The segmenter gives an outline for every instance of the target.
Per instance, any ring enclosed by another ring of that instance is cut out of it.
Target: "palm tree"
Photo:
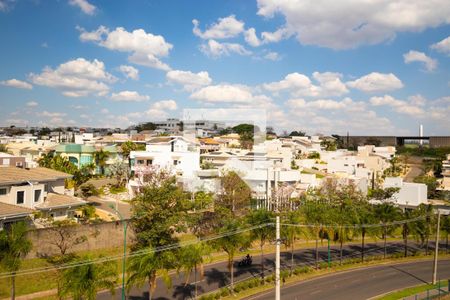
[[[358,224],[362,226],[360,227],[361,237],[361,261],[364,262],[365,250],[365,240],[366,234],[375,235],[376,235],[376,230],[379,228],[374,228],[366,227],[363,225],[370,224],[374,224],[376,221],[375,215],[374,208],[371,204],[365,203],[358,208],[358,213],[359,217],[358,220]]]
[[[148,282],[149,286],[148,292],[149,294],[149,300],[151,300],[154,291],[156,287],[157,271],[159,276],[161,275],[167,286],[171,287],[171,278],[168,274],[169,266],[173,266],[174,262],[173,252],[168,251],[160,252],[156,252],[151,248],[143,248],[143,249],[134,251],[134,254],[140,254],[129,258],[128,271],[129,276],[127,282],[127,289],[130,290],[132,286],[142,287],[144,283]]]
[[[383,226],[382,225],[383,231],[382,236],[384,240],[384,258],[386,258],[387,252],[387,237],[388,233],[393,231],[392,227],[388,228],[388,223],[393,221],[397,219],[401,212],[398,207],[394,206],[392,203],[386,202],[381,203],[375,206],[375,217]]]
[[[275,232],[272,226],[266,226],[270,223],[273,223],[273,219],[274,215],[272,212],[265,209],[260,209],[251,212],[247,217],[247,223],[252,226],[256,226],[260,225],[261,226],[252,230],[250,234],[250,240],[258,240],[260,248],[261,254],[261,275],[264,279],[264,253],[263,248],[266,242],[275,236]]]
[[[434,221],[433,216],[433,210],[432,205],[421,204],[414,212],[414,215],[420,217],[424,217],[424,219],[413,222],[410,227],[412,232],[416,238],[416,239],[420,241],[422,249],[425,246],[425,252],[427,256],[429,252],[429,239],[432,233],[434,225],[433,226]]]
[[[449,243],[450,225],[450,216],[447,215],[441,222],[441,230],[445,232],[446,236],[446,253],[448,253],[449,247]]]
[[[290,271],[292,275],[294,265],[294,247],[295,241],[302,232],[301,227],[291,226],[283,226],[281,230],[282,239],[285,241],[285,247],[291,247],[291,262]],[[284,222],[288,224],[294,224],[292,225],[300,224],[302,220],[302,217],[299,211],[288,211]]]
[[[2,265],[4,269],[11,273],[11,299],[14,300],[15,298],[15,285],[16,273],[20,268],[23,260],[27,254],[31,251],[32,245],[31,241],[27,237],[27,226],[24,222],[21,222],[10,225],[12,226],[0,232],[0,265]]]
[[[108,151],[105,151],[101,149],[102,150],[96,151],[93,153],[95,163],[99,168],[100,166],[101,174],[104,176],[106,163],[110,154]]]
[[[91,257],[84,257],[78,260],[84,262],[84,263],[65,270],[62,276],[62,284],[59,296],[64,297],[69,296],[75,300],[80,300],[84,299],[93,300],[97,298],[97,293],[101,290],[108,289],[112,295],[114,295],[117,282],[117,266],[115,262],[94,263]]]
[[[407,257],[408,255],[408,237],[410,233],[412,228],[413,228],[411,224],[406,222],[402,224],[402,234],[404,241],[404,257]],[[406,220],[410,219],[412,217],[413,213],[413,211],[406,208],[405,209],[402,214],[403,218]]]
[[[203,267],[206,261],[205,257],[211,253],[210,248],[206,244],[202,243],[196,243],[198,244],[189,245],[185,247],[181,248],[178,259],[178,270],[183,270],[185,274],[185,286],[189,283],[190,273],[194,270],[195,300],[197,297],[197,273],[199,269],[200,275],[200,279],[204,278],[203,277],[204,271]]]
[[[238,219],[230,218],[231,219],[225,220],[224,224],[219,230],[218,234],[225,234],[222,238],[216,239],[213,243],[216,249],[223,251],[227,254],[228,258],[228,262],[227,266],[229,270],[230,274],[230,281],[231,289],[233,292],[234,284],[234,258],[239,249],[248,245],[248,240],[242,233],[238,233],[228,234],[236,231],[240,228],[240,223]]]

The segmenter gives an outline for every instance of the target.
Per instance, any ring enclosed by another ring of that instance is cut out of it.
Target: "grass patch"
[[[390,293],[380,297],[375,299],[379,300],[395,300],[414,295],[419,293],[424,292],[430,289],[435,289],[439,287],[438,283],[434,285],[430,284],[425,284],[413,287],[408,288]],[[445,287],[446,283],[448,282],[444,280],[440,282],[440,287]]]

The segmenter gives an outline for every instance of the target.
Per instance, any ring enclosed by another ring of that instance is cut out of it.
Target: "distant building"
[[[384,189],[389,188],[400,188],[399,192],[394,194],[391,200],[395,203],[401,206],[408,207],[415,207],[421,204],[428,204],[427,195],[427,185],[420,183],[414,183],[404,182],[401,177],[386,177],[383,186]]]
[[[447,159],[442,162],[442,175],[443,177],[441,185],[441,189],[448,191],[450,191],[450,154],[448,154],[447,157]]]

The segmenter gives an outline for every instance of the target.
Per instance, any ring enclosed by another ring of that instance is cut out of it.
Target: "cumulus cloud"
[[[275,82],[263,84],[263,87],[267,90],[276,93],[282,91],[289,91],[294,97],[303,96],[315,97],[324,96],[338,96],[349,92],[345,85],[341,80],[342,76],[340,73],[328,72],[321,73],[319,72],[314,72],[313,77],[318,83],[318,85],[314,85],[308,76],[295,72],[287,75],[282,80]]]
[[[278,14],[284,17],[286,30],[295,34],[300,43],[308,45],[314,45],[336,49],[346,49],[366,45],[376,44],[393,39],[398,32],[415,32],[445,24],[449,24],[450,7],[447,0],[426,1],[414,0],[368,1],[362,3],[351,0],[342,0],[338,2],[331,0],[325,0],[320,2],[320,9],[317,9],[317,2],[311,1],[307,2],[303,1],[279,0],[257,0],[258,14],[267,18],[271,18]]]
[[[50,112],[45,110],[41,112],[38,112],[37,114],[38,116],[50,118],[59,118],[67,116],[67,113],[59,112]]]
[[[435,70],[437,66],[437,60],[431,58],[424,53],[417,51],[411,50],[403,55],[404,61],[407,65],[413,62],[419,62],[423,63],[426,71],[430,72]]]
[[[261,33],[262,39],[262,43],[266,44],[269,43],[275,43],[288,38],[292,35],[292,32],[287,29],[286,27],[282,27],[273,32],[263,32]]]
[[[175,100],[169,99],[171,100],[164,100],[158,101],[154,103],[151,105],[151,109],[160,110],[176,110],[177,108],[177,104]]]
[[[219,85],[214,85],[205,87],[197,91],[190,95],[191,99],[205,102],[216,103],[251,103],[260,100],[266,97],[262,95],[260,96],[254,96],[251,90],[248,86],[242,85],[236,85],[223,84]]]
[[[433,49],[437,51],[445,54],[450,55],[450,36],[446,38],[437,43],[434,44],[430,46]]]
[[[229,16],[224,18],[219,18],[217,22],[209,26],[202,32],[199,28],[199,21],[195,19],[191,21],[194,24],[193,33],[197,36],[203,39],[225,39],[232,38],[237,36],[244,31],[244,22],[237,20],[233,14]]]
[[[0,81],[0,84],[6,86],[23,89],[32,89],[33,86],[30,84],[24,81],[18,80],[13,78],[13,79],[2,81]]]
[[[125,77],[130,79],[137,80],[139,79],[139,70],[131,66],[125,65],[121,65],[119,68],[120,72],[121,71]]]
[[[169,66],[161,61],[160,59],[168,56],[170,51],[174,46],[166,41],[163,36],[145,32],[143,29],[137,29],[130,32],[126,31],[123,27],[118,27],[112,31],[101,25],[97,30],[90,32],[84,31],[86,30],[78,26],[77,28],[80,32],[80,41],[90,41],[95,43],[110,50],[130,53],[129,61],[136,64],[167,71],[171,69]]]
[[[111,98],[111,100],[115,101],[132,102],[136,102],[149,100],[151,98],[147,95],[140,95],[138,92],[125,90],[117,93],[112,93]]]
[[[79,7],[84,13],[90,15],[94,15],[95,11],[96,11],[96,7],[90,3],[86,0],[69,0],[69,3],[70,5]]]
[[[12,7],[14,3],[17,0],[0,0],[0,10],[1,12],[5,12],[9,11]]]
[[[96,59],[92,61],[89,61],[83,58],[77,58],[77,59],[66,62],[60,65],[55,69],[46,66],[40,74],[36,74],[30,73],[29,78],[34,84],[60,89],[63,91],[63,95],[70,97],[78,97],[92,95],[103,96],[107,94],[109,90],[108,84],[116,81],[115,77],[107,72],[106,72],[104,63]]]
[[[417,117],[422,117],[424,113],[424,109],[419,106],[423,106],[423,103],[420,103],[420,105],[416,105],[419,103],[412,101],[406,101],[397,99],[389,95],[385,95],[382,97],[370,97],[370,103],[374,106],[388,106],[394,109],[397,113],[405,114]]]
[[[26,106],[29,107],[34,107],[38,106],[38,102],[34,101],[30,101],[26,103]]]
[[[221,56],[227,56],[233,53],[235,53],[241,55],[250,55],[252,52],[248,50],[243,46],[237,43],[221,43],[211,39],[207,43],[200,46],[200,50],[206,55],[215,58],[217,58]]]
[[[187,91],[192,91],[199,88],[203,86],[209,85],[212,81],[207,71],[203,71],[195,73],[188,71],[177,70],[173,70],[166,73],[166,77],[168,81],[174,83],[178,84],[183,85],[183,88]]]
[[[261,45],[261,42],[258,37],[257,37],[255,28],[250,28],[244,32],[244,36],[245,40],[250,46],[257,47]]]
[[[403,87],[403,84],[400,79],[396,77],[393,73],[385,74],[384,73],[372,72],[372,73],[365,75],[354,81],[347,82],[347,86],[356,89],[366,92],[374,92],[389,91],[399,89]]]

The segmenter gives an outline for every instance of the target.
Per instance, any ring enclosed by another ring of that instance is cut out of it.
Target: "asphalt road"
[[[160,278],[158,279],[157,286],[152,299],[188,299],[194,296],[194,286],[195,279],[194,274],[190,275],[190,284],[184,285],[185,277],[183,273],[172,275],[173,287],[168,290]],[[229,284],[229,274],[225,261],[205,266],[203,280],[197,279],[198,295],[211,291],[216,290]],[[261,268],[260,260],[260,256],[253,256],[253,265],[250,267],[238,267],[237,262],[240,258],[235,258],[235,272],[234,274],[235,282],[246,278],[259,277]],[[314,249],[302,249],[295,252],[294,261],[295,265],[314,265],[314,261],[315,253]],[[143,299],[148,299],[148,285],[144,284],[141,288],[133,288],[128,295],[128,299],[134,300]],[[383,255],[383,242],[376,244],[366,244],[366,253],[373,255]],[[346,257],[360,257],[360,247],[357,245],[349,245],[344,248],[343,255]],[[274,264],[274,254],[269,254],[264,257],[266,272],[267,275],[273,270]],[[403,243],[388,243],[388,253],[403,253]],[[281,252],[281,265],[286,268],[290,266],[290,252]],[[120,299],[121,291],[122,290],[118,289],[114,298],[108,293],[100,293],[97,298],[107,300],[112,299]],[[339,251],[338,246],[333,245],[331,251],[332,260],[337,260],[339,256]],[[320,247],[320,260],[327,261],[327,247]],[[411,241],[409,251],[418,250]],[[350,296],[345,299],[351,299]],[[242,253],[243,257],[246,254]],[[371,284],[377,284],[376,282]]]
[[[88,201],[94,205],[97,208],[101,209],[110,213],[111,215],[116,216],[116,212],[109,206],[112,205],[116,208],[116,205],[118,210],[125,219],[129,219],[131,216],[131,208],[130,204],[127,203],[122,201],[118,201],[112,198],[106,199],[105,197],[103,198],[96,196],[92,196],[88,198]]]
[[[378,266],[328,275],[320,278],[314,279],[283,287],[281,291],[281,298],[284,300],[310,300],[315,299],[328,300],[367,299],[395,290],[431,282],[432,268],[432,260],[425,261],[399,264]],[[439,278],[450,278],[450,260],[439,261],[438,268],[438,273]],[[246,298],[249,300],[270,300],[274,299],[274,290],[266,293]]]

